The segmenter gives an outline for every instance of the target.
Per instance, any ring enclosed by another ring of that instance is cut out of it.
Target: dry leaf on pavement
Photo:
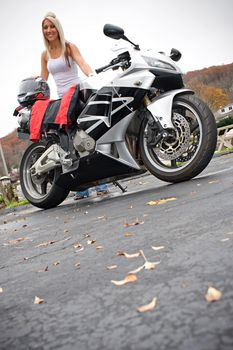
[[[160,261],[154,262],[149,262],[145,256],[144,252],[142,251],[144,250],[140,250],[139,254],[144,258],[145,262],[144,264],[134,270],[130,271],[129,274],[135,274],[139,272],[143,269],[150,270],[155,269],[155,268],[159,263],[160,265]]]
[[[149,262],[145,256],[144,252],[142,251],[144,250],[140,250],[140,253],[143,257],[145,261],[144,265],[145,269],[153,269],[157,266],[156,265],[160,264],[160,261],[154,262]]]
[[[130,271],[129,274],[135,274],[139,272],[143,269],[144,269],[144,265],[146,264],[143,264],[143,265],[139,267],[134,270]]]
[[[35,296],[34,303],[35,304],[42,304],[44,301],[44,299],[42,299],[37,296]]]
[[[147,202],[146,204],[153,206],[154,205],[158,205],[166,203],[170,201],[173,201],[177,199],[174,197],[172,197],[170,198],[163,199],[152,201]]]
[[[141,313],[153,310],[155,308],[157,299],[155,296],[150,303],[137,308],[137,311]]]
[[[128,227],[138,225],[140,224],[144,224],[144,221],[139,221],[139,220],[137,217],[136,220],[131,223],[126,222],[125,224],[124,222],[124,227]]]
[[[126,237],[130,237],[134,236],[134,234],[129,232],[127,232],[123,235]]]
[[[129,283],[133,283],[133,282],[137,281],[137,276],[133,274],[128,274],[124,279],[119,281],[113,280],[111,280],[112,283],[117,286],[121,286]]]
[[[49,242],[44,242],[40,244],[35,246],[36,247],[45,247],[51,244],[53,244],[57,241],[47,241]]]
[[[150,270],[155,269],[155,268],[159,263],[160,265],[160,261],[154,262],[152,262],[146,261],[144,265],[144,267],[146,270]]]
[[[205,296],[205,297],[208,302],[218,301],[222,296],[222,292],[221,292],[213,287],[209,287]]]
[[[112,266],[107,266],[108,271],[109,270],[116,269],[117,267],[117,265],[110,265]]]
[[[79,243],[74,244],[73,247],[77,250],[75,251],[80,251],[84,250],[84,248],[81,243],[77,242]]]
[[[4,246],[13,245],[14,245],[27,240],[31,241],[32,240],[27,237],[21,237],[14,240],[11,240],[6,243],[3,243]]]
[[[38,270],[38,273],[45,272],[49,271],[48,270],[48,266],[47,265],[44,269]]]
[[[220,240],[220,242],[224,242],[230,240],[230,238],[228,237],[226,238],[224,238]]]
[[[144,269],[149,270],[155,269],[155,268],[159,263],[160,265],[160,261],[156,262],[152,262],[146,261],[144,264],[134,270],[130,271],[129,274],[135,274],[139,272]]]
[[[103,249],[103,246],[99,245],[97,247],[96,245],[96,250],[100,250]]]
[[[166,248],[163,246],[151,246],[152,249],[156,251]]]
[[[3,288],[0,287],[0,293],[3,293]]]
[[[125,256],[125,257],[130,259],[131,258],[139,257],[140,256],[140,252],[138,252],[130,254],[127,253],[122,251],[119,251],[115,254],[118,256]]]
[[[88,245],[93,244],[97,241],[95,240],[87,240],[87,243]]]

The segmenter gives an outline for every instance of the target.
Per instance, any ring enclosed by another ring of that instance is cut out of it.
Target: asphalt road
[[[45,211],[28,206],[14,212],[0,212],[0,349],[14,350],[29,349],[57,349],[100,350],[104,349],[161,350],[233,350],[233,219],[232,213],[233,171],[233,154],[213,158],[206,170],[198,177],[188,182],[173,185],[160,181],[149,175],[132,179],[121,184],[127,185],[128,193],[122,194],[113,186],[109,195],[102,198],[93,197],[77,202],[70,198],[57,208]],[[136,274],[137,280],[117,287],[111,280],[121,281],[133,270],[146,262],[161,262],[154,266],[148,263]],[[212,302],[206,300],[205,296],[209,287],[213,287],[222,293],[220,299]],[[139,313],[138,307],[149,304],[156,297],[156,306],[148,312]],[[133,254],[141,251],[140,256],[130,258],[118,252]],[[42,304],[34,304],[35,296],[43,300]],[[145,270],[145,266],[155,268]],[[160,199],[167,199],[162,204]]]

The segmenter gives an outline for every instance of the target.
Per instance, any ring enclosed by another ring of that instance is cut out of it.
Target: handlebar
[[[128,52],[126,52],[124,53],[119,55],[110,62],[110,63],[95,70],[96,73],[98,74],[108,69],[108,68],[112,68],[112,69],[116,68],[116,69],[121,66],[122,67],[124,66],[128,68],[129,66],[130,56]]]
[[[109,64],[101,67],[95,70],[96,73],[98,74],[105,70],[105,69],[110,68],[112,64],[111,65],[111,61]]]

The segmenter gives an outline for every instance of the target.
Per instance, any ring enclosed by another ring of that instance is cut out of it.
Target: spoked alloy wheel
[[[212,113],[206,104],[193,95],[179,95],[173,100],[172,121],[175,129],[168,130],[170,136],[166,136],[156,144],[152,144],[158,135],[158,130],[155,122],[145,120],[140,136],[140,148],[142,159],[145,165],[150,172],[161,180],[169,182],[179,182],[188,180],[199,174],[208,164],[212,157],[216,147],[217,135],[215,119]]]
[[[60,168],[56,168],[46,173],[39,176],[32,173],[31,168],[39,158],[44,152],[46,148],[44,143],[39,142],[33,144],[28,147],[23,156],[20,167],[20,182],[23,193],[30,203],[40,208],[46,209],[54,207],[58,205],[68,196],[69,190],[60,187],[55,184],[55,182],[59,176],[61,171]]]

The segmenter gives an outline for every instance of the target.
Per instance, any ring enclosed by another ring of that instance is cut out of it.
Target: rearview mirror
[[[103,31],[105,35],[111,38],[119,40],[124,38],[124,30],[121,28],[117,26],[110,24],[105,24],[104,27]]]

